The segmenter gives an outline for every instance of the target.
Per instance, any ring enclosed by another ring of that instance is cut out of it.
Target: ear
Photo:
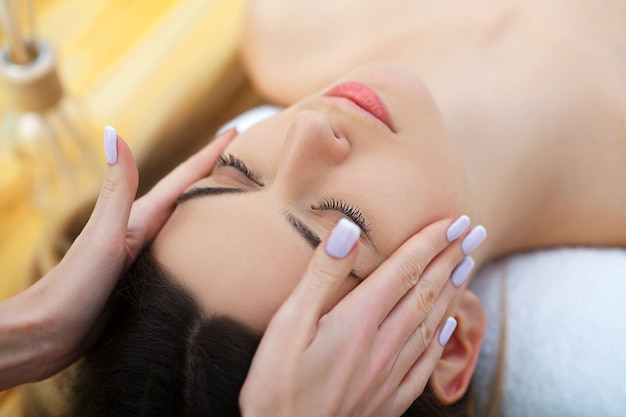
[[[455,317],[457,321],[457,328],[445,347],[441,358],[437,364],[430,379],[430,386],[437,400],[443,405],[450,405],[461,399],[467,390],[477,362],[486,327],[486,317],[483,306],[477,296],[468,290],[465,290],[460,299]]]

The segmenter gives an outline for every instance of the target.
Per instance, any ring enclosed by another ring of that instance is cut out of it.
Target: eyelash
[[[318,202],[313,208],[315,209],[339,211],[348,217],[362,229],[366,233],[370,231],[371,227],[360,210],[356,207],[351,205],[345,201],[335,198],[329,198]]]
[[[248,167],[242,160],[231,154],[224,154],[219,156],[215,166],[216,168],[225,167],[231,167],[236,169],[239,171],[250,180],[260,186],[264,185],[255,173],[251,170]]]
[[[320,210],[329,210],[341,212],[359,226],[366,233],[370,231],[371,227],[360,210],[356,207],[351,205],[345,201],[335,198],[328,198],[318,202],[313,208]],[[255,173],[239,158],[232,154],[221,154],[218,159],[215,166],[216,168],[225,167],[231,167],[236,169],[253,182],[262,187],[263,184]]]

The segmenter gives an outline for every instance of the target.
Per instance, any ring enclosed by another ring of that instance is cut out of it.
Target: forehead
[[[172,278],[190,291],[208,315],[223,314],[242,322],[259,331],[263,330],[276,310],[287,297],[304,274],[312,249],[287,221],[278,204],[272,199],[259,198],[262,193],[211,196],[190,200],[180,205],[156,238],[152,246],[153,256]],[[333,304],[354,287],[354,280],[346,279],[329,305]]]
[[[179,206],[154,242],[152,250],[156,260],[197,297],[208,313],[227,314],[236,319],[258,328],[268,321],[272,313],[291,290],[306,267],[306,260],[311,251],[298,237],[283,218],[275,206],[257,200],[255,208],[243,203],[245,195],[222,195],[191,200]]]

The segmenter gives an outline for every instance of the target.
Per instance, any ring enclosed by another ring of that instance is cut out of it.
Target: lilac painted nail
[[[439,342],[441,346],[445,346],[448,342],[457,326],[457,321],[453,317],[449,317],[444,324],[441,330],[439,337]]]
[[[447,240],[451,242],[461,236],[470,225],[470,218],[466,215],[462,215],[450,225],[446,232]]]
[[[108,125],[104,127],[104,148],[107,161],[111,165],[116,163],[118,158],[117,145],[117,136],[116,129],[113,127]]]
[[[355,224],[348,219],[342,218],[333,229],[325,247],[327,253],[332,257],[338,259],[344,259],[350,252],[359,238],[361,229]]]
[[[461,286],[465,281],[469,275],[475,265],[475,262],[472,257],[467,256],[456,266],[451,275],[451,280],[453,284],[457,288]]]
[[[465,238],[462,243],[462,249],[464,254],[469,254],[477,248],[479,247],[482,242],[483,242],[487,235],[486,229],[481,225],[474,228]]]

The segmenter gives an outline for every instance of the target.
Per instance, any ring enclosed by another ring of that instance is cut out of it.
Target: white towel
[[[271,105],[261,105],[248,110],[232,119],[218,129],[217,134],[220,134],[229,129],[235,127],[240,134],[255,124],[282,111],[282,107]]]
[[[505,294],[508,312],[506,322],[507,336],[501,416],[586,417],[626,417],[626,250],[613,249],[565,248],[509,256],[488,265],[478,273],[471,285],[483,302],[488,316],[488,328],[474,380],[474,386],[477,396],[479,411],[484,409],[497,359],[501,316],[501,290]]]

